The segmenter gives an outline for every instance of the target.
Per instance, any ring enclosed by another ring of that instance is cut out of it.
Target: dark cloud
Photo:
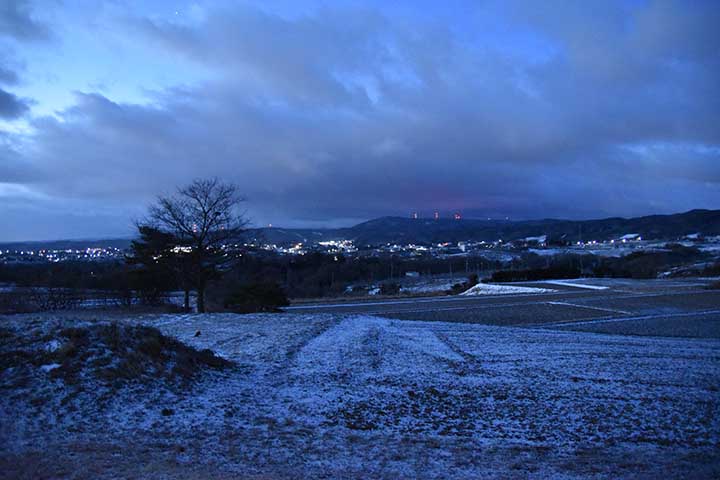
[[[32,12],[31,3],[25,0],[3,0],[0,4],[0,40],[11,39],[21,42],[44,41],[50,39],[50,31],[48,27],[35,19]],[[0,88],[0,120],[14,120],[24,116],[29,110],[33,100],[19,97],[13,93]],[[0,44],[4,48],[0,49],[0,85],[17,85],[20,81],[20,77],[17,72],[18,66],[8,60],[14,56],[13,48]]]
[[[141,206],[159,191],[166,191],[195,177],[215,175],[239,183],[250,199],[251,214],[259,219],[307,221],[366,218],[383,214],[461,210],[470,215],[521,217],[631,215],[720,206],[720,86],[718,10],[711,1],[690,7],[676,2],[598,2],[591,8],[564,2],[504,2],[498,7],[506,27],[531,31],[538,44],[513,46],[528,55],[512,55],[485,42],[482,31],[456,32],[447,26],[392,18],[372,10],[325,9],[293,19],[246,8],[210,12],[199,25],[183,26],[144,19],[134,22],[132,30],[160,54],[171,54],[215,72],[203,85],[158,91],[147,105],[125,104],[97,94],[78,93],[76,104],[57,116],[33,120],[34,135],[26,142],[27,161],[44,174],[33,186],[45,195],[109,206],[108,218],[120,219],[123,205]]]
[[[39,41],[50,39],[50,29],[44,24],[35,19],[32,9],[31,2],[27,0],[3,0],[0,4],[0,36],[4,36],[13,38],[19,41]]]
[[[29,101],[22,99],[11,93],[0,89],[0,119],[10,120],[18,118],[25,114],[29,109]]]

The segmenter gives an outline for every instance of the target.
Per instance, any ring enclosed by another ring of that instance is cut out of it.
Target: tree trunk
[[[183,308],[185,312],[189,312],[190,310],[190,293],[188,288],[184,288],[184,303]]]
[[[197,291],[197,309],[198,313],[205,313],[205,287],[203,284],[202,286],[198,286]]]

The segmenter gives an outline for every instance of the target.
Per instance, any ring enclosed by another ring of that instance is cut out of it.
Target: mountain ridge
[[[470,219],[455,220],[451,219],[416,219],[388,216],[369,220],[350,227],[331,229],[291,229],[269,228],[252,229],[247,232],[250,238],[262,239],[270,243],[280,243],[293,241],[334,240],[352,240],[358,245],[375,245],[387,243],[419,243],[454,242],[467,240],[484,241],[504,240],[509,241],[535,236],[564,237],[567,241],[592,240],[608,240],[629,233],[636,233],[650,239],[664,239],[669,240],[697,232],[707,235],[720,235],[720,210],[696,209],[684,213],[625,218],[621,217],[587,220],[546,219],[521,221]],[[282,232],[292,232],[292,237],[285,236]]]
[[[514,240],[543,235],[553,238],[563,238],[567,241],[607,240],[631,233],[638,234],[647,239],[672,240],[689,234],[720,235],[720,210],[695,209],[681,213],[661,215],[656,214],[639,217],[613,217],[585,220],[572,220],[552,218],[527,220],[473,219],[416,219],[393,216],[380,217],[362,222],[350,227],[334,228],[295,228],[273,227],[249,228],[244,235],[245,241],[261,241],[265,243],[283,244],[338,240],[352,240],[359,246],[393,243],[436,243],[440,242]],[[127,248],[133,238],[109,238],[105,239],[10,242],[0,243],[0,248],[12,250],[39,248],[51,249],[101,247]]]

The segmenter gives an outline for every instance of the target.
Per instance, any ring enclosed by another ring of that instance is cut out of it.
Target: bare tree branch
[[[198,311],[204,311],[204,290],[208,280],[217,273],[217,269],[225,260],[224,249],[228,243],[237,240],[248,224],[245,212],[238,212],[239,205],[246,200],[239,192],[236,185],[223,182],[216,178],[195,180],[190,184],[177,190],[175,195],[158,197],[156,203],[150,207],[148,222],[161,231],[173,235],[181,246],[190,249],[189,254],[193,268],[187,270],[192,277],[188,281],[195,286],[198,294]]]

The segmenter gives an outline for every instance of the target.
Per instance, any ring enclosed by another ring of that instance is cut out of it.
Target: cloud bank
[[[74,232],[118,233],[156,194],[200,176],[216,176],[238,183],[249,199],[250,214],[258,223],[335,224],[389,214],[463,211],[466,216],[559,217],[592,217],[676,212],[693,208],[720,208],[720,10],[715,2],[609,2],[585,4],[561,2],[493,2],[469,8],[457,24],[388,12],[379,7],[310,8],[301,14],[285,14],[234,4],[205,11],[190,23],[139,15],[117,19],[126,35],[155,54],[187,67],[212,72],[203,82],[184,83],[183,78],[150,92],[148,103],[132,103],[85,90],[76,92],[74,104],[55,115],[30,118],[31,132],[19,138],[6,133],[0,152],[0,197],[7,201],[0,211],[19,220],[11,236],[78,236]],[[23,1],[0,12],[0,26],[12,25],[12,36],[25,41],[51,37],[49,30],[33,22]],[[56,231],[27,224],[22,213],[36,205],[32,218],[47,219],[67,215],[80,220]],[[0,117],[17,118],[27,112],[27,103],[0,89]],[[0,69],[0,81],[16,82],[13,72]]]

